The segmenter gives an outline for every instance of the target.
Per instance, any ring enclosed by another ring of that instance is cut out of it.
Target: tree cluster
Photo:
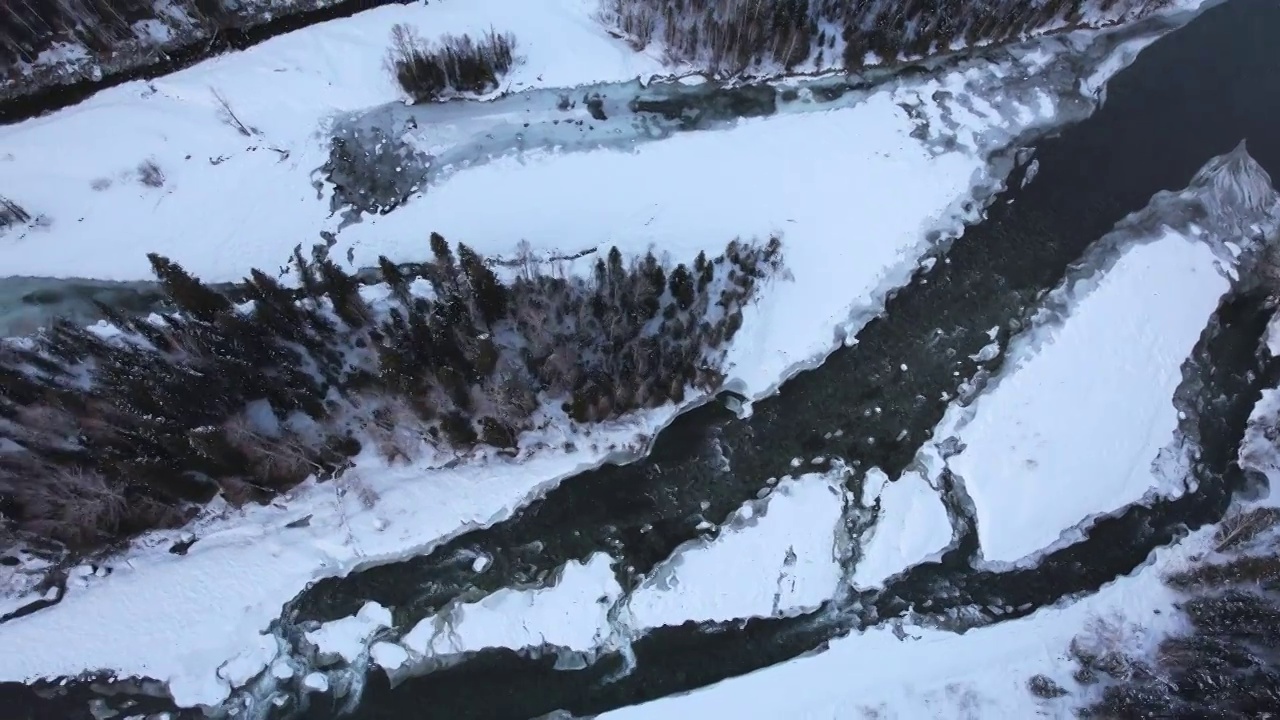
[[[148,20],[166,26],[175,37],[192,32],[203,35],[219,28],[233,26],[250,14],[246,4],[232,0],[12,0],[0,4],[0,75],[10,74],[20,64],[34,64],[38,56],[58,43],[66,43],[83,47],[90,57],[100,61],[123,54],[156,49],[158,41],[138,24]]]
[[[1187,597],[1178,609],[1191,630],[1162,640],[1152,662],[1132,657],[1119,647],[1103,653],[1074,644],[1072,653],[1079,666],[1075,679],[1086,685],[1102,684],[1101,697],[1080,712],[1083,717],[1110,718],[1258,718],[1280,716],[1280,533],[1280,510],[1263,507],[1230,515],[1219,529],[1217,551],[1222,558],[1173,574],[1165,580]]]
[[[431,235],[431,260],[408,266],[380,260],[381,284],[363,285],[318,251],[310,261],[295,250],[296,290],[255,269],[238,292],[247,300],[238,304],[161,256],[148,256],[173,310],[147,317],[128,317],[102,306],[107,321],[88,329],[63,321],[31,337],[0,341],[0,516],[28,535],[89,549],[148,529],[178,525],[219,492],[232,503],[264,500],[314,475],[322,479],[341,471],[363,447],[373,447],[390,461],[411,459],[426,450],[458,452],[480,445],[513,450],[521,433],[561,411],[585,424],[682,399],[688,388],[715,389],[726,345],[742,324],[742,311],[764,279],[781,266],[779,240],[760,245],[733,242],[715,259],[700,254],[691,266],[664,267],[651,253],[627,263],[615,247],[585,277],[541,270],[527,252],[514,278],[504,283],[476,251]]]
[[[465,34],[461,36],[445,35],[435,44],[428,43],[409,26],[398,23],[393,29],[386,64],[403,90],[416,101],[435,100],[448,91],[480,93],[497,88],[500,78],[512,68],[516,61],[514,50],[517,41],[512,33],[499,33],[491,28],[478,41]]]
[[[46,69],[36,63],[41,54],[63,44],[84,50],[86,63],[77,69],[83,74],[107,64],[110,71],[137,67],[181,46],[207,45],[206,50],[228,33],[249,28],[271,19],[334,5],[342,0],[289,0],[282,2],[271,0],[6,0],[0,3],[0,78],[20,78],[28,68]]]
[[[717,74],[736,74],[770,65],[787,69],[809,62],[822,69],[842,63],[847,70],[861,67],[868,52],[886,60],[920,57],[947,50],[958,42],[972,45],[1010,41],[1065,22],[1073,24],[1086,20],[1102,21],[1120,16],[1123,12],[1157,4],[1161,0],[1104,0],[1099,4],[1080,0],[1047,0],[1041,4],[1020,0],[750,0],[601,0],[601,18],[642,48],[658,41],[672,63],[691,63]]]

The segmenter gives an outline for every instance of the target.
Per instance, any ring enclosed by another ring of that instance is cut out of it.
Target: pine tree
[[[208,322],[213,320],[220,314],[227,311],[231,306],[226,297],[206,287],[198,280],[189,275],[181,266],[155,253],[148,253],[148,257],[154,273],[168,296],[180,309],[201,320]]]
[[[381,277],[386,282],[393,293],[401,303],[408,305],[410,294],[408,288],[408,282],[398,266],[383,255],[378,260]]]
[[[687,311],[693,305],[695,294],[694,280],[685,265],[679,264],[669,277],[669,289],[680,310]]]
[[[453,254],[448,243],[443,236],[433,231],[430,235],[430,246],[436,263],[442,267],[452,268],[454,265],[454,259]]]
[[[326,257],[317,264],[323,286],[332,301],[335,313],[354,330],[364,328],[371,320],[371,311],[361,295],[359,282],[353,277],[348,275],[331,260]]]
[[[506,317],[508,313],[509,299],[508,289],[499,281],[496,275],[471,248],[459,242],[458,249],[459,262],[468,282],[473,297],[486,325],[491,327],[495,322]]]

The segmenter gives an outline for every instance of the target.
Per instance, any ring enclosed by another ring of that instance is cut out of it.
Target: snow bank
[[[552,586],[529,590],[503,589],[475,603],[455,605],[443,613],[422,620],[402,638],[401,644],[419,657],[445,656],[501,647],[516,649],[549,647],[588,653],[603,644],[614,631],[609,621],[610,609],[623,593],[611,568],[612,559],[604,553],[595,553],[584,563],[570,562],[561,569],[559,578]]]
[[[1270,388],[1262,391],[1261,396],[1251,413],[1240,449],[1240,465],[1244,470],[1257,473],[1266,479],[1268,489],[1266,503],[1273,505],[1280,504],[1280,460],[1280,388]],[[1278,323],[1274,318],[1270,331]],[[1272,341],[1268,337],[1267,345]]]
[[[992,718],[1073,717],[1071,697],[1043,701],[1029,693],[1027,681],[1041,672],[1068,688],[1074,667],[1066,651],[1073,637],[1118,627],[1118,633],[1102,633],[1128,650],[1141,652],[1169,632],[1182,629],[1177,614],[1169,611],[1177,597],[1161,580],[1164,574],[1186,566],[1191,556],[1212,543],[1212,527],[1175,546],[1156,550],[1152,564],[1135,574],[1110,583],[1093,595],[1066,606],[1045,608],[1027,617],[957,634],[931,628],[905,627],[901,640],[890,627],[880,627],[833,641],[825,652],[789,661],[682,695],[624,708],[598,716],[603,720],[656,720],[670,718],[748,717],[758,719],[874,717],[889,720]]]
[[[891,482],[879,468],[868,470],[864,483],[862,504],[869,507],[878,505],[878,513],[874,525],[861,537],[862,549],[852,579],[853,585],[863,588],[880,586],[890,577],[934,556],[947,547],[953,539],[950,518],[938,492],[931,487],[923,474],[917,471],[905,471],[897,481]]]
[[[1030,329],[1014,340],[1001,376],[969,407],[954,407],[935,431],[931,453],[943,455],[939,444],[954,442],[958,452],[944,461],[962,481],[975,507],[981,556],[986,563],[1003,564],[1027,560],[1076,534],[1082,523],[1153,495],[1178,495],[1184,490],[1175,391],[1182,381],[1181,367],[1234,278],[1248,247],[1250,259],[1273,252],[1263,241],[1280,227],[1280,199],[1268,176],[1241,146],[1208,162],[1184,190],[1156,194],[1149,205],[1100,241],[1080,269],[1048,297]]]
[[[349,663],[355,662],[363,653],[371,636],[378,630],[392,626],[392,613],[376,602],[367,602],[355,615],[323,624],[319,629],[306,633],[307,640],[313,644],[319,653],[339,657]]]
[[[1014,562],[1056,543],[1063,532],[1094,514],[1109,512],[1141,499],[1150,492],[1173,494],[1181,492],[1181,476],[1165,476],[1151,465],[1162,448],[1172,441],[1179,417],[1171,399],[1182,379],[1181,367],[1229,284],[1218,267],[1218,259],[1208,245],[1169,231],[1158,240],[1128,249],[1091,292],[1079,299],[1064,325],[1045,328],[1035,334],[1042,347],[1033,356],[1018,360],[993,390],[981,396],[973,406],[973,417],[954,432],[965,449],[947,462],[963,482],[976,507],[981,558],[990,562]]]
[[[843,485],[846,473],[842,470],[826,474],[813,474],[784,478],[764,500],[748,502],[729,518],[718,536],[708,541],[696,541],[678,551],[655,570],[628,599],[629,626],[641,630],[693,621],[718,621],[756,617],[786,616],[813,610],[834,595],[842,575],[838,544],[846,492]]]

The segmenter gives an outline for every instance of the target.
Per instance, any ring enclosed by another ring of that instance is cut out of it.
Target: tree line
[[[292,289],[256,269],[237,291],[243,303],[207,286],[167,257],[148,256],[172,309],[146,317],[129,317],[103,305],[104,322],[88,329],[63,320],[33,336],[0,341],[0,519],[11,532],[87,550],[155,528],[179,526],[219,493],[232,503],[263,501],[313,476],[323,479],[340,472],[366,448],[393,462],[487,446],[515,453],[524,431],[552,422],[594,423],[682,399],[690,389],[713,391],[721,382],[723,356],[761,282],[781,267],[781,242],[731,242],[720,255],[670,267],[650,253],[627,262],[615,246],[584,276],[542,266],[528,252],[504,281],[478,252],[432,233],[430,260],[408,266],[380,259],[380,283],[364,285],[318,250],[309,261],[296,249],[293,264],[300,286]]]
[[[671,63],[698,65],[713,73],[732,74],[775,66],[789,70],[803,63],[854,70],[863,66],[866,55],[872,52],[882,60],[919,57],[949,50],[955,44],[975,45],[1010,41],[1063,24],[1113,20],[1130,11],[1153,8],[1165,0],[1046,0],[1040,3],[1023,0],[601,0],[601,17],[641,48],[658,43]]]

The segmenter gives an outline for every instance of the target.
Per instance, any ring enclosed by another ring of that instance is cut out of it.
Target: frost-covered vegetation
[[[870,52],[882,61],[925,56],[957,47],[1008,41],[1066,25],[1100,24],[1161,5],[1164,0],[1046,0],[1037,3],[1024,0],[601,0],[600,16],[606,24],[628,37],[638,49],[657,43],[669,62],[694,64],[716,73],[734,74],[748,71],[803,66],[861,68]]]
[[[1085,718],[1258,718],[1280,716],[1280,509],[1262,507],[1235,512],[1220,525],[1211,556],[1189,569],[1168,576],[1166,582],[1186,597],[1177,610],[1188,625],[1186,632],[1162,639],[1153,658],[1133,656],[1120,632],[1107,632],[1073,643],[1071,650],[1078,667],[1074,679],[1084,686],[1099,688],[1093,702],[1079,712]]]
[[[465,34],[461,36],[444,35],[436,44],[427,43],[410,25],[398,24],[391,31],[391,44],[386,63],[401,88],[416,101],[435,100],[448,91],[480,93],[497,88],[499,80],[516,62],[514,51],[516,41],[514,35],[489,29],[478,41]]]
[[[430,261],[405,267],[381,260],[381,283],[363,286],[319,251],[310,262],[294,252],[301,287],[294,291],[256,270],[241,289],[249,301],[237,304],[161,256],[149,259],[175,311],[143,318],[122,316],[103,307],[109,321],[87,329],[64,321],[34,336],[0,342],[0,513],[18,531],[82,550],[149,529],[180,524],[219,492],[230,502],[262,501],[314,475],[323,478],[339,473],[363,447],[374,447],[387,461],[406,461],[431,452],[457,453],[481,444],[516,453],[520,433],[567,415],[576,423],[591,423],[681,400],[690,388],[709,391],[720,385],[723,353],[742,323],[743,308],[781,262],[779,240],[760,245],[731,241],[722,255],[667,269],[651,253],[627,263],[615,247],[585,277],[542,267],[525,248],[506,282],[476,252],[432,234]]]

